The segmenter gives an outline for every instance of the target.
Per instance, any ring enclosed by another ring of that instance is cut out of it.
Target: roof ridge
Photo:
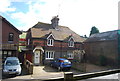
[[[46,23],[38,21],[37,24],[35,24],[32,28],[36,27],[35,26],[40,24],[51,25],[50,23]],[[58,25],[58,27],[69,28],[70,30],[70,28],[66,26]]]

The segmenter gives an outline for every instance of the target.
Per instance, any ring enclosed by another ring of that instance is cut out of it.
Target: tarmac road
[[[55,78],[59,78],[64,77],[64,72],[63,71],[59,72],[55,69],[48,66],[36,66],[35,68],[34,66],[34,71],[32,75],[28,75],[25,68],[23,66],[23,71],[21,75],[20,76],[16,76],[7,78],[5,78],[1,81],[41,81],[45,79]],[[79,81],[118,81],[119,78],[120,80],[120,73],[115,73],[117,74],[114,74],[103,76],[93,78],[82,80],[76,80]],[[73,72],[74,75],[81,74],[82,74],[82,72],[72,69],[68,72]]]
[[[24,79],[29,80],[37,79],[41,79],[44,80],[42,79],[56,78],[64,77],[64,72],[62,71],[60,72],[56,71],[58,70],[49,66],[36,66],[35,65],[34,70],[32,75],[28,75],[25,71],[27,70],[24,68],[23,67],[23,71],[21,75],[20,76],[16,76],[8,77],[3,78],[3,81],[10,80],[12,79],[14,81],[15,79],[19,80],[23,79],[22,80]],[[82,73],[82,72],[72,69],[69,71],[75,73],[73,74],[78,74]]]

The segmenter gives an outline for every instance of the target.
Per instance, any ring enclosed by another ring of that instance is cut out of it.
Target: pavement
[[[116,74],[112,74],[104,76],[103,76],[92,78],[90,79],[119,79],[120,81],[120,73],[114,73]]]
[[[18,76],[7,78],[3,80],[7,81],[5,80],[10,79],[8,80],[13,79],[11,80],[15,79],[13,80],[18,79],[24,79],[28,80],[32,79],[30,80],[37,79],[44,80],[49,79],[62,78],[64,77],[64,71],[59,71],[56,69],[49,66],[34,66],[33,70],[33,74],[31,75],[29,75],[25,74],[25,73],[20,76]],[[74,75],[76,75],[81,73],[83,73],[77,70],[72,69],[68,72],[73,72]]]
[[[16,81],[14,80],[19,81],[27,81],[25,80],[30,81],[28,80],[34,81],[35,80],[36,81],[37,78],[39,81],[42,80],[40,81],[50,79],[63,78],[64,77],[64,73],[66,72],[60,71],[62,72],[56,71],[58,70],[49,66],[34,66],[33,70],[33,74],[32,75],[28,75],[25,71],[26,71],[24,68],[24,73],[20,76],[11,77],[9,78],[3,79],[3,81]],[[118,79],[120,79],[119,75],[120,77],[120,74],[119,73],[115,73],[117,74],[114,74],[103,76],[92,78],[84,80],[77,80],[80,81],[99,81],[97,80],[102,81],[118,81]],[[72,69],[68,72],[73,72],[74,75],[81,74],[82,74],[84,73],[77,70]]]

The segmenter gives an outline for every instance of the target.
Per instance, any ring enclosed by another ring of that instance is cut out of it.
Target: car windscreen
[[[19,61],[17,60],[7,60],[5,65],[9,66],[18,65],[19,65]]]

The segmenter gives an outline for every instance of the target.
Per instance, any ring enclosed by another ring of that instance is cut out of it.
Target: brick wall
[[[110,40],[112,41],[108,41],[96,42],[89,42],[85,43],[85,47],[84,45],[86,53],[86,57],[87,61],[94,64],[101,65],[103,61],[103,65],[108,66],[106,65],[113,66],[117,66],[118,60],[118,43],[115,39],[114,41]]]
[[[8,39],[9,33],[13,33],[14,35],[14,39],[13,43],[16,44],[20,43],[19,42],[19,36],[18,32],[17,32],[11,27],[10,26],[10,25],[3,21],[2,24],[2,43],[5,44],[3,43],[8,43]]]

